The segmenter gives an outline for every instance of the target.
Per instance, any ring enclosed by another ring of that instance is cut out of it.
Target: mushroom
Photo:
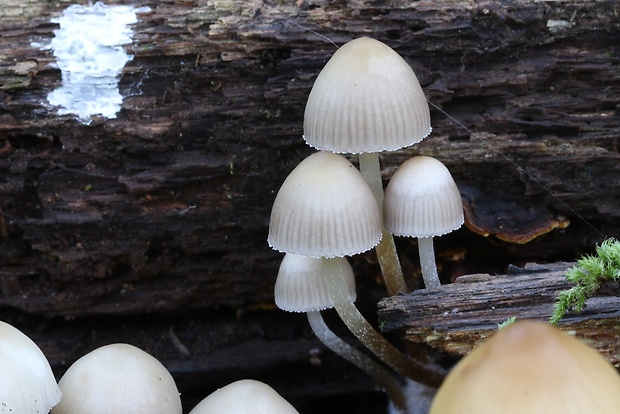
[[[384,225],[389,231],[398,236],[417,237],[422,273],[426,288],[440,287],[440,280],[437,273],[433,243],[433,237],[443,235],[459,228],[464,223],[463,206],[459,191],[450,173],[444,164],[434,158],[426,156],[418,156],[405,161],[397,170],[392,177],[386,189],[384,204]]]
[[[350,298],[340,264],[335,258],[361,253],[375,246],[381,236],[381,219],[379,210],[371,191],[358,170],[341,155],[322,151],[308,156],[291,172],[282,185],[275,199],[270,218],[268,242],[271,247],[281,252],[306,256],[323,257],[324,277],[338,314],[350,331],[369,349],[382,360],[402,375],[429,385],[437,383],[440,378],[429,373],[421,364],[406,357],[373,328],[357,309]]]
[[[340,338],[328,327],[320,311],[334,307],[333,300],[325,283],[326,275],[325,259],[291,254],[286,254],[281,263],[275,285],[274,291],[275,303],[280,309],[291,312],[305,312],[312,330],[320,341],[328,348],[372,377],[379,385],[383,387],[394,406],[400,412],[405,412],[405,398],[400,385],[396,378],[381,365]],[[344,277],[347,290],[351,301],[355,301],[356,296],[354,275],[353,270],[345,257],[333,258],[340,268],[340,274]]]
[[[404,59],[388,46],[381,42],[367,37],[363,37],[348,42],[335,52],[318,76],[309,95],[304,114],[304,139],[311,147],[341,153],[358,153],[360,170],[372,190],[381,210],[383,203],[383,191],[378,153],[382,151],[393,151],[419,142],[431,132],[430,111],[423,91],[414,72]],[[407,291],[392,235],[383,230],[383,237],[376,250],[389,295]]]
[[[52,410],[52,414],[116,414],[120,413],[147,414],[155,413],[164,414],[181,414],[182,408],[179,393],[173,378],[168,371],[156,358],[136,347],[128,344],[116,343],[98,348],[80,358],[72,364],[59,381],[59,386],[63,393],[62,401]]]
[[[7,323],[0,321],[0,382],[0,412],[10,412],[24,414],[49,413],[50,409],[60,401],[62,395],[54,376],[49,363],[42,351],[30,338],[18,329]]]
[[[263,382],[249,379],[244,379],[232,383],[215,391],[205,398],[188,413],[190,414],[299,414],[297,410],[271,387]]]
[[[551,414],[555,413],[570,414],[584,413],[615,414],[620,413],[620,376],[616,370],[603,356],[580,340],[541,321],[520,320],[500,330],[465,357],[455,366],[439,389],[431,405],[430,414],[474,413],[478,414],[503,413]]]

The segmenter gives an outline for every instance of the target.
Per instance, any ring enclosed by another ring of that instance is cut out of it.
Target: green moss
[[[570,283],[575,283],[574,287],[560,293],[557,297],[553,312],[548,322],[553,325],[557,325],[567,311],[581,312],[587,298],[592,296],[600,287],[603,282],[611,280],[616,280],[620,279],[620,243],[614,239],[610,238],[602,242],[600,246],[597,246],[595,255],[587,255],[578,260],[576,265],[567,271],[566,278]]]

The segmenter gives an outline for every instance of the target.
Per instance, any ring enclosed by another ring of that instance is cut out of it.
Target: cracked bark
[[[336,47],[322,36],[338,44],[366,34],[388,43],[412,65],[432,105],[433,134],[420,145],[382,156],[384,178],[388,180],[397,165],[413,154],[434,155],[448,166],[461,190],[468,215],[467,227],[436,242],[443,282],[471,272],[501,272],[510,262],[573,260],[604,237],[620,234],[618,131],[620,17],[616,1],[566,2],[385,1],[211,2],[174,0],[135,3],[152,7],[135,26],[135,42],[126,49],[135,56],[121,75],[122,109],[116,120],[96,119],[87,127],[69,115],[59,116],[45,98],[61,81],[51,53],[32,46],[33,42],[48,43],[57,27],[50,22],[68,3],[8,0],[0,12],[0,314],[43,342],[58,373],[89,349],[115,337],[138,343],[166,361],[177,377],[201,389],[220,386],[225,379],[254,373],[280,381],[284,394],[309,407],[334,389],[308,381],[297,391],[283,377],[309,366],[307,351],[315,345],[304,323],[294,319],[274,327],[282,317],[272,307],[272,288],[281,256],[269,250],[265,242],[270,208],[277,189],[291,169],[312,150],[301,141],[303,108],[313,80]],[[383,290],[376,282],[378,267],[369,254],[355,259],[362,308],[371,316]],[[340,385],[339,396],[370,389],[370,383],[359,379],[346,385],[336,369],[345,369],[325,353],[323,368],[315,370],[313,380],[326,374]],[[419,287],[415,248],[406,240],[396,240],[411,288]],[[200,333],[217,325],[215,315],[227,321],[230,331],[216,329],[219,339]],[[244,356],[255,346],[264,351],[262,360]],[[245,369],[233,361],[242,356],[249,365]],[[181,352],[174,335],[191,353]],[[187,390],[186,409],[194,401]],[[266,351],[269,342],[277,342],[273,351]]]

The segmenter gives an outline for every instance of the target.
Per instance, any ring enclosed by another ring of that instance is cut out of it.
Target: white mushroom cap
[[[431,132],[429,108],[423,91],[414,72],[404,59],[388,46],[374,39],[364,37],[350,41],[337,50],[317,77],[308,99],[304,117],[304,138],[308,144],[318,149],[342,153],[376,152],[399,149],[419,142]]]
[[[620,376],[617,371],[601,354],[578,339],[542,321],[522,320],[501,329],[466,356],[453,368],[439,389],[431,405],[430,414],[462,414],[466,413],[485,414],[497,413],[510,414],[579,414],[583,413],[614,414],[620,413]]]
[[[246,379],[234,382],[215,391],[200,402],[189,414],[298,414],[297,410],[274,390],[269,386],[259,381]]]
[[[280,309],[291,312],[306,312],[322,310],[334,307],[333,300],[325,282],[327,268],[323,265],[327,259],[296,255],[286,254],[281,263],[275,285],[275,303]],[[343,257],[332,259],[337,260],[345,279],[345,283],[352,301],[356,300],[356,290],[354,273],[347,259]]]
[[[25,414],[48,413],[52,407],[61,400],[61,392],[57,384],[48,361],[38,346],[27,336],[19,330],[9,324],[0,321],[0,412]]]
[[[52,414],[117,414],[121,413],[144,414],[181,414],[182,408],[179,393],[174,380],[167,369],[153,356],[132,345],[119,343],[100,347],[83,356],[71,365],[59,382],[63,395],[61,402],[52,410]]]
[[[275,199],[271,214],[269,229],[268,242],[271,247],[282,252],[315,257],[338,257],[356,254],[369,250],[379,242],[382,234],[381,218],[378,206],[370,189],[359,171],[344,157],[330,152],[319,152],[311,155],[302,161],[289,175],[282,185]]]
[[[464,221],[463,207],[460,193],[448,169],[439,161],[429,156],[417,156],[406,161],[399,167],[392,177],[385,191],[384,206],[384,224],[387,230],[396,235],[412,237],[433,237],[448,233],[460,227]]]

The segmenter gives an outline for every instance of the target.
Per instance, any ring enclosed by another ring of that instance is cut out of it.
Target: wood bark
[[[32,44],[50,42],[58,25],[51,22],[70,2],[4,0],[0,16],[0,316],[33,335],[46,350],[58,374],[85,351],[114,339],[136,343],[165,361],[182,384],[187,409],[201,394],[239,376],[252,375],[273,380],[304,409],[317,400],[371,390],[371,383],[324,354],[322,367],[311,366],[309,352],[317,346],[303,320],[274,310],[272,289],[281,255],[268,249],[266,238],[270,208],[278,188],[292,167],[313,151],[301,140],[304,103],[319,71],[340,44],[359,36],[371,36],[390,45],[412,65],[432,106],[433,134],[419,145],[381,156],[385,181],[402,161],[415,154],[434,155],[449,167],[463,195],[467,216],[466,227],[437,241],[441,277],[447,282],[465,273],[502,272],[507,265],[533,261],[573,260],[605,237],[620,234],[619,140],[620,12],[616,1],[320,1],[208,1],[190,0],[138,1],[131,4],[151,7],[134,27],[134,42],[126,48],[134,57],[121,74],[122,109],[116,119],[95,118],[89,126],[47,104],[46,96],[62,81],[52,53]],[[358,274],[360,307],[372,318],[375,303],[383,295],[372,253],[352,259]],[[415,245],[399,238],[398,246],[411,288],[420,287]],[[289,378],[310,378],[295,388]]]
[[[555,263],[551,265],[529,265],[522,268],[514,268],[508,274],[496,276],[486,274],[468,275],[459,278],[455,283],[435,289],[421,289],[406,295],[385,298],[380,302],[378,313],[385,333],[394,333],[412,343],[426,345],[439,354],[459,357],[465,355],[474,347],[498,330],[498,325],[513,317],[520,319],[534,319],[547,321],[552,313],[558,292],[571,288],[565,277],[566,271],[575,264]],[[558,326],[563,330],[575,335],[597,350],[616,366],[620,366],[620,346],[618,342],[618,328],[620,324],[620,290],[615,282],[601,287],[595,296],[588,299],[581,313],[568,312]]]

